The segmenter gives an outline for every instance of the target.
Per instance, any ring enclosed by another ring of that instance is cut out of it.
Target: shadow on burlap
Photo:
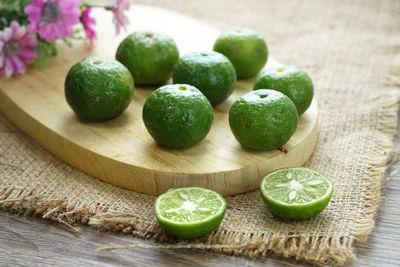
[[[246,1],[210,0],[188,1],[179,0],[173,1],[150,0],[134,2],[150,3],[188,14],[221,28],[237,25],[252,27],[261,32],[266,39],[273,57],[284,63],[297,65],[306,70],[313,78],[320,110],[319,125],[319,139],[315,152],[306,165],[327,174],[335,183],[335,190],[328,208],[315,218],[301,222],[294,222],[277,219],[266,209],[258,191],[227,198],[228,209],[224,221],[217,231],[206,237],[188,244],[179,242],[179,246],[252,257],[265,256],[272,252],[278,255],[320,265],[342,264],[348,259],[354,257],[354,245],[356,241],[364,241],[374,227],[374,218],[380,203],[380,193],[396,130],[399,95],[400,51],[400,1],[272,1],[254,0]],[[122,189],[102,182],[85,174],[54,157],[0,116],[0,208],[16,213],[36,215],[75,227],[80,223],[91,225],[100,229],[119,231],[144,238],[152,238],[169,244],[179,241],[166,236],[157,225],[152,208],[154,197]]]

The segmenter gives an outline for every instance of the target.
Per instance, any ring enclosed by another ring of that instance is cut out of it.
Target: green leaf
[[[47,66],[50,62],[51,58],[57,56],[58,53],[56,48],[55,41],[51,42],[47,42],[44,40],[40,38],[38,38],[38,43],[35,49],[37,56],[33,62],[32,65],[35,67],[43,67]]]
[[[0,3],[0,15],[1,13],[0,22],[0,30],[4,30],[2,29],[9,27],[12,21],[17,21],[21,25],[28,25],[29,23],[27,14],[24,11],[25,6],[31,3],[33,1],[29,0],[1,0]]]

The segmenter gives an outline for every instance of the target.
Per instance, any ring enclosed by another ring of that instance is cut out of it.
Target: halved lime
[[[333,182],[326,176],[312,169],[303,167],[294,167],[292,168],[284,168],[276,170],[266,175],[261,181],[260,188],[261,194],[265,202],[272,213],[280,217],[289,219],[302,220],[307,219],[320,213],[328,204],[331,198],[333,191]]]
[[[154,207],[156,217],[161,227],[167,232],[176,236],[188,239],[200,237],[205,235],[218,228],[224,216],[226,208],[226,203],[223,197],[216,192],[205,188],[195,187],[188,187],[184,188],[170,189],[161,195],[155,200]]]

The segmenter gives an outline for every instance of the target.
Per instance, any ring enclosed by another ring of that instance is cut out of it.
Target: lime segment
[[[167,232],[176,236],[189,239],[204,236],[217,228],[220,224],[224,216],[226,208],[226,203],[223,197],[216,192],[205,188],[195,187],[188,187],[186,188],[171,189],[158,197],[154,204],[155,215],[161,227]]]
[[[280,217],[289,219],[302,220],[314,216],[324,210],[329,202],[333,192],[333,182],[326,176],[312,169],[300,167],[294,168],[285,168],[274,171],[266,175],[262,180],[260,186],[261,194],[271,212]]]

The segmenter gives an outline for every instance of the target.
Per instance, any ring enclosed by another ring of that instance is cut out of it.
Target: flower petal
[[[21,48],[18,52],[18,56],[22,59],[27,63],[31,63],[36,56],[36,52],[32,49],[25,48]]]
[[[114,0],[113,4],[111,9],[113,14],[113,21],[116,27],[116,31],[118,35],[122,26],[126,31],[126,26],[129,22],[128,16],[124,15],[124,11],[129,9],[130,8],[130,4],[129,0]]]
[[[37,44],[37,40],[35,35],[31,33],[27,33],[18,41],[19,45],[25,47],[35,47]]]
[[[41,12],[37,14],[33,14],[29,15],[28,20],[32,23],[39,25],[42,20],[42,16]]]
[[[125,0],[123,5],[125,10],[128,10],[130,7],[130,1],[129,0]]]
[[[53,24],[54,24],[53,22],[49,22],[43,25],[43,26],[39,28],[38,32],[40,36],[48,42],[49,42],[53,41],[56,36],[55,33]]]
[[[54,24],[54,28],[56,35],[57,38],[62,39],[63,39],[68,36],[72,34],[73,32],[72,28],[70,27],[66,27],[66,25],[64,25],[62,21],[58,21],[58,22]]]
[[[30,4],[26,6],[24,10],[27,15],[28,13],[28,19],[30,23],[28,26],[28,30],[31,32],[37,32],[39,27],[39,24],[42,19],[42,5]]]
[[[12,35],[12,29],[10,28],[6,28],[1,32],[0,37],[0,41],[5,42],[9,41],[11,39]]]
[[[45,0],[33,0],[33,4],[36,5],[40,6],[45,4],[44,3],[47,1]]]
[[[81,14],[80,7],[79,9],[80,4],[80,0],[62,0],[59,2],[60,16],[61,20],[63,20],[63,21],[66,26],[69,25],[74,25],[79,23],[79,17]]]
[[[63,0],[59,2],[59,6],[61,13],[63,10],[67,10],[78,9],[79,11],[79,5],[80,7],[81,1],[79,0]]]
[[[2,54],[0,54],[0,70],[2,68],[5,58],[6,57]]]
[[[19,26],[19,24],[17,22],[13,21],[11,25],[11,30],[12,28],[13,34],[12,39],[15,40],[19,40],[26,34],[27,30],[25,26]]]
[[[39,25],[42,20],[42,16],[43,6],[45,2],[45,0],[34,0],[33,3],[29,4],[30,5],[25,6],[24,11],[27,15],[28,13],[28,18],[29,22],[28,29],[31,32],[38,32],[39,28]]]
[[[38,24],[34,23],[31,22],[28,26],[28,28],[29,32],[35,33],[33,32],[38,32],[39,30]]]
[[[30,4],[26,6],[25,5],[24,12],[30,16],[33,15],[41,15],[43,7],[41,6],[39,6],[34,4]]]
[[[26,69],[26,66],[24,62],[18,57],[14,57],[10,59],[13,64],[14,68],[14,74],[17,75],[25,73]]]
[[[78,24],[79,22],[79,13],[75,13],[69,12],[70,13],[61,14],[60,19],[61,20],[62,20],[65,25],[65,26]]]
[[[14,70],[13,63],[12,65],[11,59],[7,58],[5,58],[5,61],[3,66],[3,70],[6,77],[11,77],[12,73],[13,75]]]
[[[20,27],[19,23],[17,21],[13,20],[10,25],[11,30],[12,28],[13,33],[15,33]]]

